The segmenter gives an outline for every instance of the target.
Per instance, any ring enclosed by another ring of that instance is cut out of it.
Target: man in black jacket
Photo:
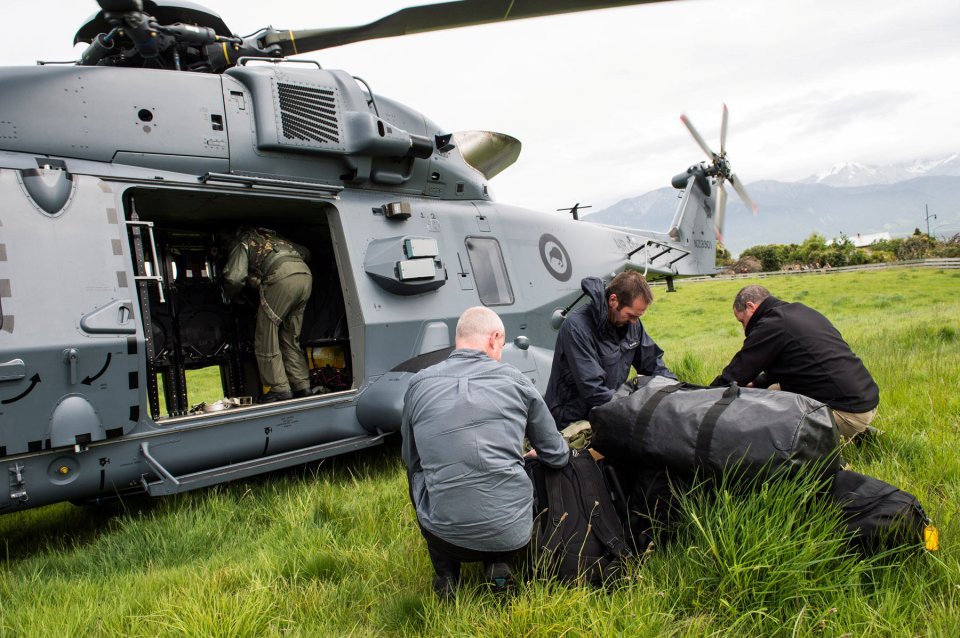
[[[788,303],[775,298],[764,286],[752,285],[744,288],[737,294],[733,306],[734,315],[744,327],[745,339],[741,349],[711,385],[724,386],[735,382],[742,386],[751,384],[756,387],[778,389],[804,395],[822,402],[832,408],[841,435],[850,440],[871,430],[869,424],[876,414],[879,398],[878,387],[860,359],[854,354],[837,329],[820,313],[800,303]]]
[[[545,399],[560,429],[587,418],[590,410],[611,400],[617,388],[626,381],[632,364],[638,374],[677,377],[664,365],[663,352],[646,332],[639,320],[653,300],[652,292],[641,272],[626,271],[613,278],[607,287],[600,278],[589,277],[582,280],[581,288],[592,301],[570,313],[560,328]]]

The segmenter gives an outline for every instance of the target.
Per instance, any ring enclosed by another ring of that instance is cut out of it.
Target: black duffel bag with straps
[[[546,467],[535,458],[525,460],[525,466],[534,488],[534,526],[531,544],[534,559],[547,576],[569,581],[584,581],[594,585],[604,584],[620,576],[622,561],[631,554],[613,499],[623,499],[608,482],[598,464],[589,453],[572,450],[568,464],[561,468]]]
[[[913,495],[879,479],[844,469],[836,474],[830,486],[829,497],[842,508],[844,530],[850,534],[852,543],[863,553],[868,555],[902,546],[916,546],[925,541],[927,549],[938,550],[938,539],[930,540],[929,535],[936,532],[918,500]]]
[[[593,447],[608,458],[668,469],[679,476],[713,476],[730,467],[742,478],[751,479],[785,471],[789,473],[805,466],[817,466],[827,477],[839,470],[842,464],[839,433],[829,407],[808,397],[788,392],[731,386],[726,388],[708,388],[681,383],[665,377],[638,376],[620,388],[612,401],[591,410],[589,417],[593,430]]]

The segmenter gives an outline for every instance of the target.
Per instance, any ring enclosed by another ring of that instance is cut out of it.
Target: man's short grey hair
[[[741,289],[736,296],[733,303],[733,308],[735,312],[741,313],[745,311],[747,303],[751,302],[759,305],[762,301],[771,296],[769,290],[760,285],[750,285]]]
[[[496,331],[505,332],[503,322],[495,312],[483,306],[474,306],[463,312],[458,321],[456,328],[456,340],[473,341],[484,338]]]

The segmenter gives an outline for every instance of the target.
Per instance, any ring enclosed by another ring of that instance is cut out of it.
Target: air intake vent
[[[283,137],[289,140],[297,140],[303,142],[316,142],[332,144],[339,144],[340,138],[335,89],[329,88],[321,88],[285,83],[277,83],[278,98]]]

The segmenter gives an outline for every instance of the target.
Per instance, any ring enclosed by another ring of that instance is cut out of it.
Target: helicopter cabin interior
[[[318,201],[168,189],[134,188],[126,192],[124,205],[146,343],[148,408],[155,420],[199,414],[225,406],[219,400],[231,406],[248,404],[265,391],[260,382],[253,345],[259,294],[247,285],[240,300],[229,300],[223,292],[221,275],[235,231],[241,226],[269,228],[309,249],[313,288],[304,315],[301,343],[310,369],[311,386],[323,386],[322,393],[344,391],[352,387],[352,365],[345,307],[328,216],[330,206]]]

